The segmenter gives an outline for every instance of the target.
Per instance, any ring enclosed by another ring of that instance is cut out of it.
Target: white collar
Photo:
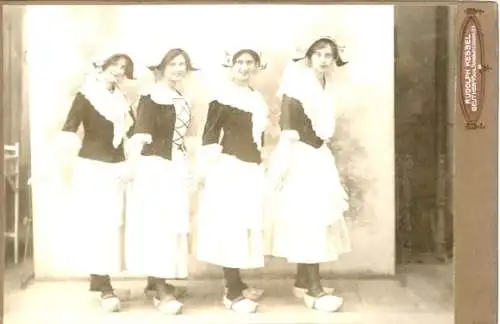
[[[141,94],[150,96],[152,101],[160,105],[172,105],[176,106],[177,102],[181,102],[185,104],[190,108],[191,106],[189,100],[181,94],[176,90],[162,83],[157,82],[147,87],[143,88]]]

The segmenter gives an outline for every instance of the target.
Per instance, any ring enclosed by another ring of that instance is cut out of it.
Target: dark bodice
[[[80,125],[83,124],[84,136],[79,154],[80,157],[105,162],[115,163],[124,161],[125,157],[123,143],[123,141],[116,149],[113,145],[113,124],[102,116],[99,113],[84,95],[79,91],[75,97],[63,127],[62,131],[72,132],[76,133]],[[133,118],[131,110],[129,115]]]
[[[208,113],[203,135],[203,145],[216,144],[221,144],[223,153],[232,155],[241,160],[246,162],[257,163],[261,163],[261,154],[253,138],[252,132],[253,126],[251,113],[231,106],[222,104],[218,100],[213,100],[209,105]],[[261,138],[261,144],[263,145],[264,133]],[[222,130],[223,133],[222,140],[220,140]]]
[[[137,114],[137,121],[133,133],[136,134],[150,134],[152,138],[152,142],[149,144],[145,144],[142,151],[142,155],[147,156],[159,156],[171,160],[172,158],[173,139],[176,119],[176,113],[175,106],[171,104],[166,105],[157,103],[152,100],[150,95],[143,95],[140,99]]]
[[[301,102],[294,98],[284,95],[283,95],[281,107],[280,126],[282,130],[294,130],[298,132],[301,141],[316,148],[318,148],[322,146],[324,142],[320,137],[318,137],[313,128],[311,120],[305,113]]]

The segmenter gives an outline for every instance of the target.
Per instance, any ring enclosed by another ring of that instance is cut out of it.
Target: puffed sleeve
[[[138,104],[136,120],[134,128],[133,135],[142,134],[148,134],[151,136],[154,130],[154,109],[152,100],[147,96],[143,95],[140,99]]]
[[[78,150],[81,146],[81,142],[77,132],[82,122],[85,108],[89,103],[82,93],[78,92],[74,98],[72,104],[60,133],[57,139],[57,144],[60,150]]]
[[[58,160],[59,175],[64,184],[70,186],[73,172],[74,163],[77,156],[77,153],[81,147],[81,140],[77,133],[78,130],[83,120],[86,108],[90,104],[82,93],[78,92],[74,98],[71,107],[61,131],[56,140],[56,145]]]
[[[76,133],[82,121],[83,117],[84,110],[87,100],[82,93],[78,92],[75,97],[73,101],[69,112],[66,118],[66,120],[63,126],[62,131],[67,132],[72,132]]]
[[[202,139],[202,145],[219,144],[220,137],[223,126],[223,109],[220,104],[216,101],[212,101],[209,105],[208,113],[207,114],[207,119],[204,128]]]
[[[301,108],[299,101],[295,99],[296,95],[300,95],[303,90],[301,83],[299,81],[303,76],[305,70],[301,64],[293,63],[287,66],[284,71],[280,86],[277,93],[278,96],[281,100],[281,104],[280,127],[282,131],[281,135],[281,139],[295,140],[299,139],[299,130],[302,125],[294,117],[296,111]]]
[[[293,112],[301,107],[297,107],[301,104],[294,99],[284,94],[282,97],[281,107],[280,122],[280,127],[282,131],[281,136],[290,140],[299,140],[299,134],[298,129],[299,125],[294,121],[293,116]]]
[[[197,151],[195,169],[196,176],[199,180],[203,179],[211,165],[218,157],[222,150],[222,146],[219,144],[224,121],[223,107],[215,100],[210,102],[201,142],[201,148]]]
[[[146,95],[142,95],[139,100],[137,111],[137,115],[135,118],[134,125],[130,134],[131,137],[127,144],[126,152],[128,156],[133,156],[140,155],[144,144],[148,144],[152,142],[152,135],[154,131],[154,110],[153,103],[150,98]]]
[[[130,117],[132,121],[132,125],[128,131],[127,132],[127,138],[129,138],[133,136],[135,124],[136,124],[136,119],[134,113],[132,109],[132,107],[131,106],[128,112]]]

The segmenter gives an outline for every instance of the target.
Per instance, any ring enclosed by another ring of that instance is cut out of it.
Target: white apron
[[[225,267],[245,269],[259,268],[264,266],[263,245],[263,208],[264,170],[263,166],[242,161],[228,154],[221,154],[207,172],[204,188],[200,195],[197,224],[197,240],[196,247],[198,260]]]
[[[189,213],[189,198],[187,174],[187,163],[185,153],[173,150],[173,161],[156,156],[140,156],[135,176],[127,191],[126,242],[126,262],[128,271],[145,276],[151,276],[170,279],[181,278],[186,278],[188,274],[187,265],[188,251]]]
[[[334,157],[326,145],[318,149],[299,141],[291,142],[291,154],[290,165],[281,191],[276,192],[268,188],[266,219],[266,254],[286,258],[289,262],[298,263],[321,263],[337,260],[340,254],[350,252],[350,242],[346,225],[343,214],[348,208],[347,196],[341,184]]]
[[[108,163],[78,157],[76,161],[74,168],[70,193],[70,205],[72,209],[67,213],[65,221],[68,234],[64,244],[68,245],[66,260],[71,273],[84,275],[95,274],[111,274],[123,271],[123,229],[124,191],[119,182],[119,177],[124,163]]]

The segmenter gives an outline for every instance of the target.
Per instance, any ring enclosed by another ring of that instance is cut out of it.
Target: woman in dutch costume
[[[74,208],[68,220],[76,230],[71,233],[71,254],[67,259],[73,271],[90,275],[90,290],[99,292],[102,306],[109,311],[120,311],[120,301],[111,284],[110,275],[122,272],[122,241],[124,198],[125,157],[124,143],[134,122],[131,108],[119,86],[126,79],[133,79],[134,64],[130,56],[116,51],[103,56],[104,60],[99,59],[94,65],[96,71],[88,75],[83,85],[75,96],[63,127],[60,139],[60,147],[63,151],[63,156],[68,157],[68,153],[79,151],[75,162],[71,159],[63,160],[63,169],[71,169],[71,203]],[[77,134],[78,128],[83,125],[83,141]]]
[[[268,179],[273,193],[270,197],[273,208],[270,212],[267,252],[272,256],[285,258],[292,263],[297,263],[297,272],[293,291],[295,296],[304,299],[307,306],[314,309],[333,312],[338,310],[343,302],[342,298],[332,295],[333,289],[321,286],[319,264],[336,261],[341,253],[350,252],[350,243],[343,214],[348,209],[347,196],[340,180],[334,156],[326,144],[334,136],[335,124],[334,95],[331,77],[334,68],[344,66],[347,62],[342,61],[337,43],[331,37],[316,37],[307,41],[300,48],[292,63],[286,68],[278,94],[281,100],[280,126],[282,131],[278,145],[271,155],[268,166]]]
[[[178,89],[179,84],[186,75],[195,70],[186,51],[180,48],[173,48],[165,52],[163,57],[149,68],[154,72],[156,82],[152,86],[145,89],[140,97],[137,112],[137,118],[129,148],[128,167],[132,178],[127,197],[127,247],[126,251],[127,269],[132,272],[148,276],[145,293],[153,293],[154,306],[164,314],[176,315],[182,311],[183,305],[178,299],[186,290],[167,283],[167,279],[187,279],[189,216],[189,177],[185,143],[184,142],[191,118],[191,107]]]
[[[197,259],[222,267],[225,283],[225,294],[222,302],[227,308],[237,312],[252,313],[257,310],[257,301],[264,292],[260,289],[248,287],[240,278],[240,269],[256,269],[264,266],[262,223],[263,215],[264,170],[261,157],[264,132],[267,125],[268,108],[263,96],[250,85],[252,76],[265,67],[260,53],[254,49],[240,48],[227,52],[224,65],[228,69],[229,79],[224,80],[214,92],[210,102],[202,140],[202,147],[198,157],[198,169],[204,177],[204,188],[200,196],[197,224]]]

